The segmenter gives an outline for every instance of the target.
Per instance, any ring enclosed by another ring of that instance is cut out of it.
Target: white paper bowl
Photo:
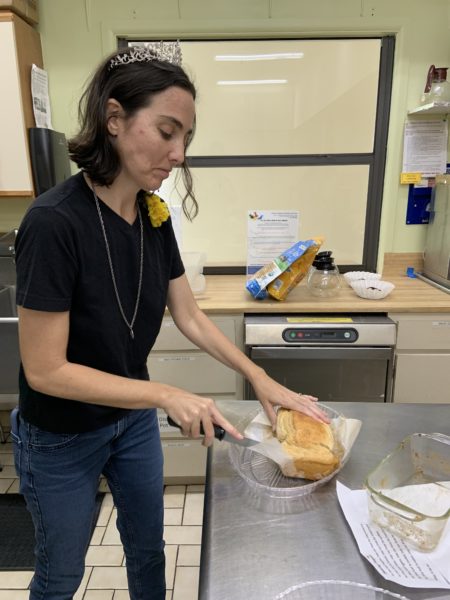
[[[384,281],[377,279],[366,279],[362,280],[351,282],[351,287],[359,297],[366,299],[373,300],[383,299],[391,293],[395,286],[390,282]]]
[[[343,276],[346,282],[351,286],[351,282],[356,281],[368,279],[381,279],[381,275],[377,273],[374,273],[362,271],[349,271],[351,272],[344,273]]]
[[[368,585],[349,581],[329,580],[323,580],[321,581],[312,581],[294,586],[277,595],[274,600],[280,600],[285,598],[291,600],[386,600],[394,598],[404,600],[409,600],[404,596],[376,587]]]

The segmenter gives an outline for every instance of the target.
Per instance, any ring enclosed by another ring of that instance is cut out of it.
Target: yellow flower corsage
[[[148,212],[152,226],[154,227],[158,227],[169,218],[170,214],[167,204],[156,194],[151,194],[147,193],[145,196],[145,200],[148,210]]]

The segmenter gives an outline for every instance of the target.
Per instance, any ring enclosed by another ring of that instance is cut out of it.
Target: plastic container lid
[[[319,270],[332,270],[336,269],[334,262],[334,257],[332,257],[332,251],[325,251],[317,253],[314,259],[312,266]]]

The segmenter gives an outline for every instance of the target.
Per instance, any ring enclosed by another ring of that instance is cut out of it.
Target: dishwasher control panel
[[[358,338],[358,332],[353,328],[332,327],[318,328],[288,327],[283,330],[282,335],[283,340],[289,343],[312,342],[324,342],[347,343],[354,343]]]

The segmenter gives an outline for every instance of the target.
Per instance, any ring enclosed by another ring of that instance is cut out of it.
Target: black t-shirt
[[[149,380],[146,360],[159,332],[166,304],[169,281],[182,275],[184,270],[170,219],[158,227],[152,227],[146,206],[139,204],[144,226],[144,255],[142,288],[139,306],[134,326],[134,340],[122,317],[115,294],[102,231],[93,195],[82,174],[78,173],[37,198],[24,217],[16,239],[17,303],[25,308],[43,311],[70,311],[70,325],[67,355],[69,361],[132,379]],[[68,400],[39,393],[30,387],[21,366],[19,377],[19,402],[21,414],[25,420],[47,431],[74,433],[92,430],[111,423],[125,414],[127,410]],[[131,226],[99,199],[100,206],[110,250],[119,295],[125,315],[130,323],[134,311],[139,281],[140,251],[140,230],[139,217]]]

